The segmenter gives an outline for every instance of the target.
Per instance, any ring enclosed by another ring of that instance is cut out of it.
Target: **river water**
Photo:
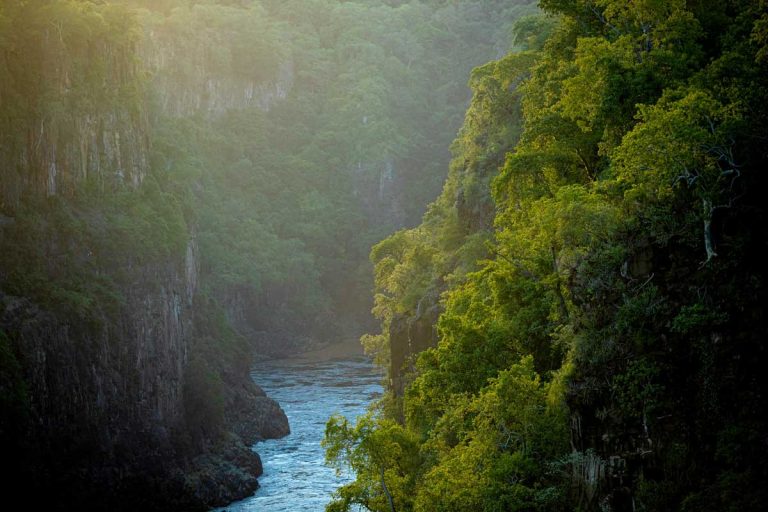
[[[322,512],[333,491],[350,480],[350,475],[337,476],[334,470],[324,465],[324,452],[320,446],[327,420],[331,414],[339,413],[351,420],[366,412],[367,406],[382,393],[381,375],[367,358],[360,356],[348,356],[341,359],[320,362],[303,360],[276,360],[263,362],[254,367],[252,374],[254,381],[266,391],[267,395],[278,401],[289,419],[291,434],[284,438],[257,443],[254,448],[261,456],[264,473],[259,479],[260,487],[254,496],[219,509],[234,512]]]

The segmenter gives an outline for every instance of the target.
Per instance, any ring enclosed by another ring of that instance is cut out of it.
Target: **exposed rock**
[[[66,37],[54,37],[52,24],[40,29],[31,18],[20,23],[29,23],[29,37],[19,51],[26,59],[20,68],[4,68],[0,89],[2,114],[13,123],[6,124],[0,135],[0,211],[13,212],[24,198],[60,195],[71,198],[88,184],[91,188],[105,192],[123,186],[138,187],[149,170],[149,144],[147,111],[145,107],[143,72],[140,63],[132,56],[134,43],[131,35],[124,38],[102,38],[95,32],[81,33],[77,43]],[[65,25],[76,20],[68,19],[58,27],[59,31],[73,28]],[[3,57],[3,66],[9,66],[9,60]],[[93,5],[91,14],[102,9]]]
[[[224,428],[234,433],[216,441],[217,429],[206,435],[212,440],[200,446],[190,434],[184,396],[193,337],[198,265],[194,239],[180,257],[160,263],[132,267],[120,283],[123,300],[118,311],[101,313],[101,318],[86,322],[46,310],[27,298],[0,293],[0,332],[8,339],[23,381],[27,412],[25,430],[18,434],[19,458],[6,459],[22,461],[15,469],[14,485],[84,510],[109,506],[116,510],[130,510],[140,506],[144,510],[194,510],[224,503],[247,496],[255,490],[262,463],[249,446],[257,440],[286,435],[290,430],[283,410],[249,379],[248,362],[226,374]],[[8,441],[0,431],[0,441]]]
[[[261,440],[281,438],[289,434],[290,429],[287,417],[277,402],[267,397],[265,392],[249,378],[247,379],[239,379],[237,383],[230,386],[227,391],[225,408],[226,414],[226,422],[232,432],[238,435],[246,444],[251,445]]]
[[[265,396],[249,397],[247,407],[231,412],[233,416],[237,417],[237,421],[234,425],[234,431],[248,443],[252,443],[260,440],[280,438],[290,434],[290,429],[287,417],[277,402]]]
[[[212,116],[218,116],[232,109],[238,110],[253,107],[267,111],[278,102],[286,98],[293,85],[294,77],[294,65],[291,59],[283,59],[277,66],[276,72],[273,77],[259,79],[240,73],[233,69],[219,69],[223,63],[210,59],[206,39],[202,37],[191,40],[182,41],[177,33],[166,31],[161,26],[148,28],[140,48],[140,57],[148,71],[152,72],[154,89],[163,114],[172,117],[185,117],[201,113]],[[187,48],[189,44],[200,45],[194,50]],[[178,68],[183,62],[183,70]]]
[[[162,257],[149,258],[143,263],[116,253],[95,266],[88,247],[80,247],[65,233],[54,233],[56,240],[35,240],[46,260],[39,271],[46,280],[73,273],[79,281],[105,277],[116,304],[102,304],[63,285],[59,291],[78,306],[86,303],[87,314],[57,310],[58,296],[43,301],[21,286],[10,292],[6,287],[9,269],[0,268],[0,338],[4,368],[0,368],[0,391],[14,395],[7,406],[0,395],[0,414],[15,408],[13,423],[0,416],[0,447],[6,455],[0,469],[13,477],[5,481],[14,493],[39,495],[38,507],[51,503],[53,509],[104,510],[200,510],[247,496],[256,489],[262,462],[249,447],[256,440],[287,435],[288,420],[281,408],[250,381],[247,353],[236,368],[205,368],[222,374],[223,417],[217,425],[191,426],[188,395],[192,363],[199,338],[196,328],[200,264],[194,234],[190,232],[188,245]],[[80,46],[69,46],[66,37],[51,38],[48,26],[27,41],[36,60],[31,76],[42,84],[40,91],[23,91],[25,76],[16,81],[14,72],[0,80],[0,97],[11,98],[22,92],[30,105],[20,104],[10,117],[18,125],[0,134],[0,246],[16,242],[6,235],[19,221],[48,225],[46,199],[55,195],[62,205],[87,191],[108,199],[110,194],[138,189],[149,170],[149,122],[145,84],[146,64],[152,69],[165,114],[178,116],[199,113],[218,114],[230,108],[269,108],[288,93],[294,77],[290,61],[279,64],[275,78],[267,80],[236,80],[201,66],[198,80],[180,86],[163,74],[162,66],[176,58],[174,46],[157,44],[157,52],[140,61],[133,35],[106,41],[85,33]],[[95,238],[109,230],[96,207],[79,220]],[[75,82],[85,64],[95,73],[85,83]],[[25,271],[24,255],[20,256],[20,273]],[[24,239],[23,229],[13,234]]]
[[[186,487],[192,495],[196,496],[199,502],[212,506],[219,506],[251,496],[259,486],[257,479],[263,472],[261,461],[259,456],[242,442],[238,436],[231,435],[210,453],[197,458],[193,462],[191,468],[184,472],[184,482]]]
[[[358,162],[351,171],[350,175],[354,189],[354,194],[358,199],[369,221],[383,227],[389,232],[396,231],[415,219],[408,219],[406,210],[401,202],[404,196],[403,192],[408,185],[407,178],[398,167],[396,161],[392,158],[387,158],[379,162]]]
[[[83,326],[81,322],[61,318],[40,308],[28,299],[0,294],[0,328],[9,334],[23,369],[32,413],[37,420],[42,440],[50,436],[97,437],[102,452],[111,453],[117,446],[134,444],[138,438],[150,437],[154,444],[168,445],[171,431],[180,427],[182,416],[181,400],[191,324],[191,303],[180,298],[191,294],[178,268],[171,265],[165,268],[138,269],[133,281],[124,291],[127,302],[115,320],[103,318],[98,326]]]

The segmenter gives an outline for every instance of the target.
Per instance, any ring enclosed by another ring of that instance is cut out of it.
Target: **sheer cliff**
[[[260,438],[282,436],[289,431],[284,413],[249,379],[250,354],[245,340],[231,331],[215,303],[210,302],[200,288],[200,255],[194,220],[151,162],[151,110],[145,64],[139,59],[140,31],[134,15],[119,6],[76,2],[10,3],[0,8],[0,123],[0,353],[0,440],[5,454],[3,468],[10,493],[35,492],[41,503],[54,509],[136,510],[201,509],[247,495],[255,489],[262,466],[248,446]]]
[[[149,165],[146,111],[143,107],[143,83],[139,64],[134,57],[136,40],[131,34],[130,21],[114,8],[90,8],[81,10],[61,2],[35,7],[10,3],[4,10],[4,36],[0,44],[0,105],[2,128],[0,132],[0,164],[2,168],[2,183],[0,187],[0,208],[6,213],[15,209],[25,197],[61,195],[70,197],[87,186],[104,191],[125,185],[136,189],[147,174]]]

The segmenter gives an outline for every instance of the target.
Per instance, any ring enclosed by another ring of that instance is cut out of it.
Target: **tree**
[[[638,114],[639,124],[627,134],[613,155],[613,167],[618,185],[629,203],[667,200],[682,186],[701,204],[698,209],[703,228],[703,244],[707,263],[717,256],[712,228],[713,218],[718,211],[731,208],[739,198],[741,169],[736,159],[734,134],[742,120],[736,106],[722,104],[705,91],[697,89],[681,89],[668,92],[656,105],[642,107]]]
[[[357,419],[356,425],[351,426],[346,418],[334,415],[329,419],[322,444],[326,451],[326,461],[340,473],[347,466],[357,474],[357,481],[340,488],[335,494],[335,498],[326,509],[330,512],[348,511],[354,505],[361,505],[373,512],[392,512],[408,510],[412,507],[413,489],[420,460],[416,436],[393,421],[375,417],[370,413]]]

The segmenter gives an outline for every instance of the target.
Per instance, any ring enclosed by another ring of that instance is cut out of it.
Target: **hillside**
[[[353,423],[336,416],[326,425],[327,460],[354,468],[358,480],[340,489],[328,511],[351,510],[357,503],[372,511],[491,511],[510,510],[691,511],[760,510],[765,502],[765,335],[765,190],[766,76],[766,14],[764,2],[642,2],[549,0],[540,2],[548,17],[523,20],[516,28],[518,47],[510,54],[473,71],[473,100],[458,138],[447,184],[418,227],[398,232],[375,246],[376,312],[382,330],[362,340],[388,370],[389,394],[366,416]]]

